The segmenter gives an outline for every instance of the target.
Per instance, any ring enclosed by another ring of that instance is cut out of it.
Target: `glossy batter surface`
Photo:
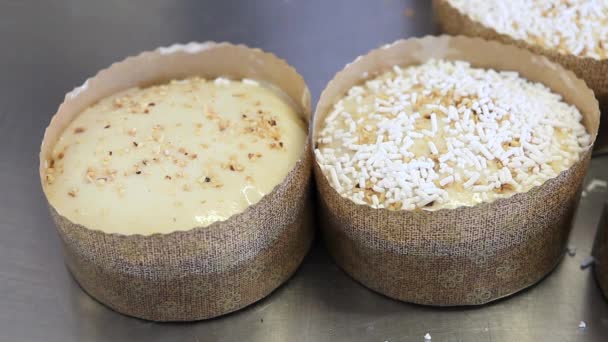
[[[306,137],[306,128],[303,121],[282,93],[252,80],[232,81],[221,78],[214,80],[191,78],[141,89],[133,88],[100,101],[81,113],[65,130],[53,150],[53,156],[47,163],[44,189],[51,204],[63,215],[74,222],[109,233],[138,234],[166,233],[177,230],[186,230],[224,220],[257,202],[283,180],[301,156]]]

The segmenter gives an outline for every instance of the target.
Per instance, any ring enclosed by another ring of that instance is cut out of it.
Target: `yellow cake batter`
[[[307,133],[305,124],[283,93],[252,80],[235,81],[222,78],[212,80],[189,78],[151,87],[130,89],[102,100],[86,109],[65,129],[53,150],[52,158],[46,162],[44,188],[51,205],[73,222],[109,233],[136,234],[144,235],[191,229],[227,219],[257,202],[283,180],[301,156]]]

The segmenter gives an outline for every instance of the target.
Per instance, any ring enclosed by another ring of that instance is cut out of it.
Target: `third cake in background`
[[[569,54],[581,57],[590,57],[596,59],[606,59],[608,55],[608,0],[516,0],[512,1],[490,0],[445,0],[459,11],[484,25],[510,37],[565,54]]]
[[[360,85],[352,87],[327,116],[319,133],[315,153],[321,169],[335,190],[356,203],[381,208],[413,210],[420,207],[429,210],[470,206],[527,191],[554,177],[574,164],[590,143],[590,137],[581,122],[582,116],[577,108],[562,101],[561,97],[542,84],[530,82],[515,73],[473,68],[467,62],[457,61],[430,60],[420,66],[398,67]]]

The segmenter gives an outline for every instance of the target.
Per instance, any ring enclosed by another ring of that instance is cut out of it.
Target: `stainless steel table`
[[[44,203],[37,176],[38,150],[43,130],[66,91],[114,61],[143,50],[179,42],[210,40],[240,42],[272,51],[290,61],[306,78],[315,99],[326,82],[346,63],[370,49],[402,37],[426,35],[434,32],[429,3],[425,1],[372,0],[366,1],[279,0],[247,1],[187,1],[155,0],[57,1],[5,0],[0,2],[0,194],[0,341],[379,341],[423,341],[423,335],[429,331],[434,341],[608,341],[608,303],[602,298],[589,269],[581,271],[579,264],[589,254],[601,204],[608,196],[604,191],[590,192],[581,202],[571,240],[577,251],[574,257],[566,256],[557,269],[539,284],[520,294],[484,307],[439,309],[401,303],[371,292],[348,277],[331,261],[320,241],[316,243],[303,265],[293,278],[269,297],[237,313],[205,322],[182,324],[156,324],[123,316],[108,309],[83,293],[64,267],[58,239]],[[608,157],[594,159],[589,179],[608,178]],[[582,319],[589,325],[585,330],[576,328]]]

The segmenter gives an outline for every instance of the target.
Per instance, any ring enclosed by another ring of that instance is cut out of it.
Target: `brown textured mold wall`
[[[309,220],[311,163],[312,159],[310,147],[307,143],[300,159],[281,184],[245,211],[224,221],[190,230],[149,236],[112,234],[90,229],[74,223],[50,206],[50,210],[60,235],[68,267],[83,289],[98,300],[119,312],[144,319],[159,321],[186,321],[210,318],[240,309],[266,296],[281,284],[295,271],[309,248],[313,233]],[[281,88],[291,99],[308,123],[310,115],[310,95],[302,77],[284,61],[271,54],[239,45],[213,42],[171,46],[128,58],[103,71],[69,94],[45,132],[40,155],[40,172],[41,176],[54,144],[64,127],[86,107],[97,100],[126,88],[190,76],[248,78],[267,81]]]
[[[359,205],[341,196],[332,188],[316,162],[313,163],[321,207],[323,233],[330,252],[340,267],[365,286],[393,298],[414,303],[433,305],[472,305],[483,304],[514,293],[537,282],[555,267],[563,254],[572,218],[578,202],[582,182],[590,160],[591,150],[590,146],[583,152],[580,160],[557,177],[525,193],[475,206],[433,211],[394,211]],[[517,71],[526,78],[543,83],[564,96],[565,100],[579,108],[584,116],[583,121],[594,141],[599,123],[598,105],[591,90],[572,73],[540,56],[536,56],[526,50],[476,38],[440,36],[398,41],[371,52],[348,65],[331,80],[322,94],[315,112],[312,137],[313,141],[332,105],[352,86],[376,74],[388,70],[395,64],[404,66],[418,64],[431,58],[470,61],[473,66]]]
[[[438,22],[442,32],[453,35],[463,35],[475,37],[479,37],[491,40],[495,40],[527,49],[537,54],[543,55],[554,61],[575,72],[577,76],[583,79],[594,92],[599,102],[602,114],[603,112],[602,122],[608,121],[608,59],[599,60],[588,57],[582,57],[564,54],[522,41],[500,33],[474,20],[469,16],[460,12],[455,8],[449,4],[448,0],[433,0],[433,5],[435,17]]]
[[[594,273],[599,286],[603,293],[605,298],[608,300],[608,203],[605,202],[602,217],[598,226],[597,234],[595,240],[593,252],[593,255],[595,259],[594,269]]]

